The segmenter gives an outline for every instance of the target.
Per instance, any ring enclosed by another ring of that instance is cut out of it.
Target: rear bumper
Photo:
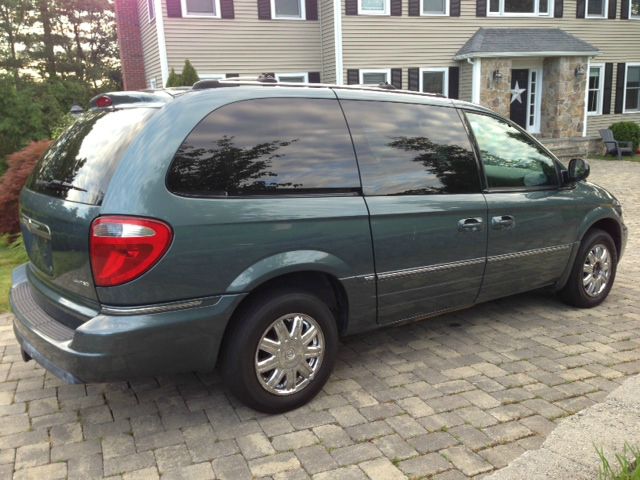
[[[244,295],[223,295],[198,307],[128,315],[112,315],[100,314],[90,319],[75,329],[68,328],[57,321],[38,306],[31,295],[31,286],[26,276],[24,265],[14,271],[10,300],[15,317],[13,326],[16,337],[22,348],[28,355],[57,376],[70,383],[100,382],[125,379],[142,376],[200,370],[212,370],[215,364],[223,334],[231,314]]]

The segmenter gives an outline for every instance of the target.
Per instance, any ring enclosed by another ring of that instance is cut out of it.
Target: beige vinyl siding
[[[265,72],[282,73],[291,73],[321,71],[321,44],[320,21],[292,20],[259,20],[257,12],[257,0],[234,0],[235,19],[193,18],[188,17],[176,18],[168,18],[166,12],[166,2],[162,1],[168,62],[169,68],[181,69],[185,59],[189,59],[200,75],[235,73],[252,76]]]
[[[471,102],[472,100],[472,81],[473,69],[472,65],[465,61],[466,62],[460,62],[459,90],[459,99]]]
[[[347,16],[342,13],[344,76],[348,68],[403,68],[403,86],[407,87],[407,67],[448,67],[463,64],[453,61],[453,57],[462,46],[480,27],[491,28],[560,28],[592,44],[602,52],[593,61],[599,63],[640,62],[640,21],[620,20],[620,1],[617,2],[617,20],[576,19],[576,1],[564,0],[564,18],[524,17],[476,17],[476,2],[471,0],[461,1],[461,17],[408,17],[408,0],[403,0],[403,13],[402,17],[382,16]],[[640,121],[640,114],[606,115],[602,118],[588,117],[588,133],[597,132],[598,125],[607,124],[620,119]],[[615,66],[612,99],[612,113],[615,103]],[[465,88],[461,83],[461,96],[466,95]]]
[[[150,87],[150,79],[155,79],[157,87],[162,87],[162,79],[157,35],[155,19],[149,22],[149,16],[147,0],[138,0],[138,13],[140,25],[143,54],[147,87]]]
[[[335,60],[335,28],[333,15],[334,11],[333,0],[319,0],[319,9],[321,25],[322,70],[321,75],[322,83],[336,83]]]

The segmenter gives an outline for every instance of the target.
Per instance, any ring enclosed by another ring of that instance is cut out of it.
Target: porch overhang
[[[565,57],[570,56],[591,57],[599,55],[600,51],[592,45],[560,29],[520,28],[480,28],[454,56],[454,60],[463,60],[477,58],[504,58],[527,57]]]

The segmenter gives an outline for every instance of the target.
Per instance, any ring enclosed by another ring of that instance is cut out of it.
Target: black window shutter
[[[239,74],[237,73],[227,73],[226,76],[226,78],[235,78],[239,77]]]
[[[629,19],[629,0],[621,0],[621,13],[620,18],[623,19]]]
[[[419,91],[419,68],[408,68],[408,90],[415,91]]]
[[[167,3],[167,13],[168,17],[182,17],[181,6],[181,0],[167,0],[166,5]]]
[[[408,0],[408,15],[411,16],[420,16],[420,0]]]
[[[400,68],[392,68],[391,71],[391,84],[395,87],[399,89],[402,89],[402,69]]]
[[[309,83],[320,83],[321,81],[320,72],[308,72],[308,79]]]
[[[459,67],[449,67],[448,76],[448,97],[454,99],[459,99]]]
[[[459,17],[461,8],[460,4],[460,0],[450,0],[450,16],[457,17]]]
[[[603,101],[602,114],[611,114],[612,85],[613,63],[606,63],[605,66],[604,82],[603,93]]]
[[[610,19],[614,19],[616,18],[616,14],[617,4],[616,0],[609,0],[608,5],[608,18]]]
[[[358,3],[357,5],[358,0],[345,0],[345,14],[348,15],[357,15],[358,13]]]
[[[347,84],[350,85],[359,84],[359,70],[357,69],[347,69]]]
[[[617,63],[617,69],[616,90],[615,107],[614,112],[617,114],[623,113],[623,105],[624,97],[625,83],[626,63]]]
[[[585,1],[587,0],[577,0],[576,5],[576,18],[585,18]]]
[[[554,5],[554,17],[557,18],[562,18],[563,16],[563,0],[555,0]]]
[[[318,20],[318,7],[317,0],[305,0],[305,4],[306,20]]]
[[[477,0],[476,5],[476,16],[479,17],[486,17],[487,15],[487,0]]]
[[[264,20],[270,20],[271,18],[271,9],[270,0],[257,0],[258,12],[258,18]]]
[[[234,5],[233,0],[220,0],[220,8],[221,18],[226,19],[234,19],[235,15],[234,14]]]
[[[390,15],[393,16],[402,16],[402,0],[390,0]]]

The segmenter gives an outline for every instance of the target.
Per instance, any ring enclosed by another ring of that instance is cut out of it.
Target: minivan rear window
[[[360,183],[355,156],[345,120],[337,100],[306,98],[267,98],[241,101],[224,106],[214,111],[201,121],[178,149],[167,176],[167,187],[174,193],[187,196],[224,196],[330,194],[353,194],[360,191]]]
[[[27,184],[30,190],[70,201],[95,205],[99,205],[102,201],[110,180],[127,148],[156,109],[150,108],[129,108],[125,109],[88,111],[67,130],[41,158]]]

